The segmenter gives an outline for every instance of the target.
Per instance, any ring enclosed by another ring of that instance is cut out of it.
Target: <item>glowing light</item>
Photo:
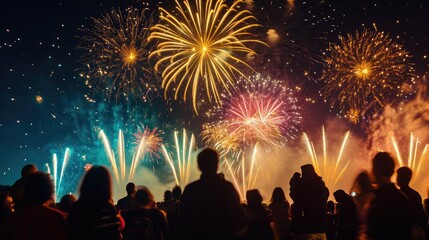
[[[163,154],[165,158],[169,165],[175,179],[176,185],[184,187],[188,184],[190,176],[190,171],[191,161],[194,156],[194,154],[197,150],[195,143],[195,138],[192,133],[190,139],[189,139],[185,129],[183,129],[182,138],[182,144],[180,144],[178,133],[180,132],[176,131],[174,133],[174,139],[176,155],[170,153],[164,145],[161,146]]]
[[[157,72],[162,66],[162,86],[165,90],[165,98],[172,87],[175,92],[174,99],[178,98],[179,94],[183,91],[183,100],[187,100],[188,90],[192,97],[194,110],[198,114],[197,100],[204,98],[199,96],[202,87],[206,92],[205,99],[219,103],[220,99],[219,92],[219,85],[228,90],[234,86],[234,79],[238,76],[244,76],[244,70],[253,70],[243,59],[240,55],[255,54],[255,52],[246,45],[250,43],[263,43],[253,38],[249,31],[260,25],[253,23],[255,19],[249,11],[240,9],[243,0],[236,0],[229,8],[223,0],[216,1],[212,0],[175,0],[176,5],[175,12],[160,8],[160,23],[151,28],[152,32],[149,39],[158,40],[157,49],[149,55],[160,57],[155,66]]]
[[[84,67],[80,69],[81,76],[85,77],[85,82],[89,89],[95,92],[102,92],[107,99],[113,97],[117,100],[122,98],[127,99],[131,97],[145,101],[150,100],[150,93],[156,90],[151,82],[153,75],[148,59],[150,48],[147,41],[149,34],[149,29],[153,24],[153,19],[151,15],[146,14],[145,10],[140,10],[132,8],[127,8],[125,12],[113,8],[110,13],[106,13],[100,18],[92,18],[93,22],[90,28],[86,28],[82,30],[82,38],[78,48],[83,50],[83,55],[80,59]]]
[[[421,146],[420,139],[415,137],[412,132],[409,139],[408,156],[406,162],[402,157],[400,148],[395,137],[391,136],[391,142],[394,148],[399,165],[401,167],[405,166],[410,168],[413,172],[413,179],[417,179],[419,175],[421,170],[422,164],[424,164],[427,158],[428,144]]]
[[[322,127],[322,142],[323,160],[319,159],[315,148],[313,143],[308,137],[306,133],[303,134],[303,140],[311,159],[313,165],[317,173],[322,177],[325,182],[327,187],[331,190],[335,189],[335,186],[346,170],[350,162],[351,161],[347,161],[344,165],[342,162],[342,157],[347,144],[350,137],[350,133],[348,130],[344,135],[340,149],[337,157],[328,157],[334,155],[328,154],[328,149],[327,138],[324,127]]]
[[[46,164],[47,169],[49,174],[52,174],[54,189],[55,199],[58,199],[59,193],[64,175],[65,169],[67,168],[71,153],[69,148],[66,148],[62,162],[61,170],[59,180],[58,177],[58,161],[57,154],[54,153],[52,157],[52,168],[53,174],[51,171],[51,167],[50,169],[49,164]]]
[[[147,126],[142,129],[139,128],[137,133],[134,134],[136,147],[137,146],[144,140],[144,144],[146,145],[146,152],[149,156],[149,159],[153,159],[154,156],[159,159],[160,158],[159,154],[163,139],[160,135],[160,133],[157,128],[150,130]]]
[[[330,44],[328,50],[328,54],[325,60],[326,66],[323,72],[322,79],[326,84],[322,90],[322,94],[326,100],[330,101],[331,107],[338,106],[341,113],[346,113],[351,110],[354,114],[346,114],[346,117],[352,122],[358,122],[360,117],[368,113],[373,113],[377,112],[388,103],[398,103],[403,95],[408,93],[401,87],[404,83],[413,81],[414,71],[411,61],[411,56],[407,51],[403,50],[403,46],[394,42],[389,36],[383,32],[372,31],[365,29],[362,31],[342,37],[339,44]]]
[[[144,132],[136,133],[138,139],[141,135],[141,138],[135,142],[137,145],[133,153],[127,180],[126,177],[127,173],[126,169],[127,165],[126,158],[126,154],[124,136],[122,130],[119,130],[117,144],[117,148],[118,162],[116,161],[115,154],[110,144],[109,140],[103,130],[100,130],[98,134],[99,139],[101,140],[105,150],[108,159],[112,167],[114,177],[119,185],[121,186],[133,180],[135,172],[136,171],[138,162],[144,158],[146,154],[150,155],[155,154],[154,155],[158,156],[157,152],[160,148],[155,145],[160,145],[163,138],[159,138],[157,133],[155,129],[151,131],[146,127]],[[157,141],[153,141],[154,138],[157,138]],[[119,168],[117,167],[119,162]]]
[[[43,103],[44,99],[43,100],[42,96],[38,95],[35,97],[36,102],[39,104]]]
[[[239,194],[242,201],[246,200],[246,194],[247,190],[255,188],[255,185],[257,181],[261,168],[256,166],[256,160],[257,146],[255,145],[252,151],[250,162],[250,169],[246,162],[244,155],[232,161],[227,158],[228,157],[223,158],[223,163],[221,166],[225,168],[226,175],[224,176],[227,178],[231,178],[231,179]],[[237,167],[234,167],[234,162],[239,163]]]
[[[260,75],[250,76],[249,81],[242,79],[243,84],[237,92],[227,96],[223,100],[223,105],[215,114],[220,120],[207,124],[203,126],[202,136],[206,144],[216,148],[223,154],[234,150],[241,151],[249,146],[255,146],[256,143],[267,149],[275,150],[281,148],[288,140],[297,138],[298,128],[301,121],[300,110],[297,105],[297,100],[293,95],[293,90],[282,86],[280,82],[270,78],[262,78]]]

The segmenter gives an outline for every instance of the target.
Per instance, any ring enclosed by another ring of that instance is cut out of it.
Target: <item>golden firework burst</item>
[[[152,32],[149,39],[158,40],[157,49],[149,56],[160,56],[154,68],[157,72],[162,66],[162,86],[165,90],[165,98],[171,88],[175,91],[174,98],[176,100],[182,91],[184,101],[186,101],[190,89],[194,111],[198,114],[197,102],[201,90],[205,89],[206,95],[205,99],[219,103],[220,99],[219,92],[219,85],[227,90],[234,86],[234,80],[239,76],[244,76],[244,70],[254,70],[242,59],[246,56],[256,54],[247,44],[254,43],[264,44],[260,41],[255,39],[249,31],[259,26],[250,12],[239,7],[243,4],[243,0],[237,0],[229,8],[224,0],[187,0],[181,1],[175,0],[176,8],[174,12],[161,8],[160,23],[151,28]]]
[[[332,107],[337,106],[341,112],[346,114],[346,118],[350,119],[354,122],[358,122],[360,117],[365,115],[368,112],[375,112],[382,108],[385,104],[401,101],[402,97],[407,93],[402,87],[405,82],[413,82],[414,70],[411,61],[411,56],[408,52],[404,50],[402,45],[396,43],[385,33],[364,29],[363,31],[341,37],[340,44],[330,44],[327,56],[325,60],[326,66],[323,72],[322,79],[326,84],[322,90],[322,94],[326,100],[330,101]]]
[[[127,8],[125,12],[113,8],[111,12],[105,14],[100,18],[92,18],[93,22],[90,28],[81,29],[84,33],[78,48],[83,50],[83,55],[81,61],[85,67],[81,69],[81,76],[86,79],[86,85],[95,92],[102,92],[106,98],[115,97],[117,101],[121,98],[129,99],[131,97],[145,101],[150,97],[149,93],[155,90],[153,84],[150,83],[153,77],[152,68],[149,63],[148,58],[150,47],[147,41],[149,34],[149,30],[153,23],[152,16],[146,13],[145,10],[140,10],[133,8]]]

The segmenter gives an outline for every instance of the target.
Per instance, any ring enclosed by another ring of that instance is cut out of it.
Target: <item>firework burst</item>
[[[176,100],[182,91],[185,102],[190,89],[195,112],[198,113],[197,101],[200,97],[198,92],[205,89],[206,95],[205,99],[219,103],[220,99],[219,90],[219,85],[228,90],[234,86],[234,79],[239,76],[245,76],[243,72],[245,69],[254,70],[243,60],[243,56],[256,54],[247,45],[251,43],[263,43],[251,37],[253,36],[248,31],[260,25],[253,23],[255,19],[249,11],[240,9],[244,1],[236,0],[229,8],[223,0],[216,1],[212,0],[186,0],[182,1],[176,0],[176,14],[161,7],[160,23],[153,27],[149,39],[155,39],[159,41],[157,48],[150,56],[161,56],[155,66],[156,71],[162,66],[162,86],[165,90],[165,95],[172,88],[175,92],[174,97]]]
[[[283,146],[286,141],[297,137],[298,127],[301,121],[300,110],[297,105],[297,100],[293,95],[293,91],[286,87],[282,86],[280,82],[270,78],[262,78],[260,75],[250,76],[249,81],[241,79],[242,86],[236,93],[226,96],[222,103],[221,108],[215,113],[220,120],[210,124],[207,124],[203,127],[202,136],[207,145],[213,146],[222,152],[227,152],[231,149],[242,151],[258,143],[266,149],[278,149]]]
[[[144,11],[133,8],[127,8],[125,12],[113,8],[110,12],[105,14],[100,18],[92,18],[93,22],[91,27],[82,30],[84,34],[78,47],[84,51],[81,60],[84,66],[81,70],[81,76],[86,79],[86,85],[95,92],[102,92],[106,98],[114,97],[118,100],[123,97],[127,100],[130,96],[147,102],[151,92],[156,90],[150,84],[153,75],[151,69],[148,58],[150,47],[147,41],[149,34],[149,29],[153,24],[153,18]]]
[[[153,156],[157,157],[155,158],[160,158],[159,154],[163,139],[160,135],[159,130],[157,133],[157,128],[150,130],[147,126],[141,129],[139,128],[137,133],[134,134],[135,142],[134,142],[137,148],[139,146],[141,142],[145,142],[144,143],[146,147],[145,152],[149,155],[152,160]]]
[[[381,32],[366,30],[342,37],[339,44],[330,44],[327,56],[325,60],[326,66],[323,73],[322,79],[326,84],[321,93],[330,102],[331,107],[338,106],[340,111],[352,122],[356,122],[367,113],[375,112],[379,110],[387,104],[402,100],[406,92],[402,87],[404,83],[410,83],[414,80],[413,75],[414,70],[410,61],[411,56],[407,51],[403,50],[403,46],[393,41],[388,34]]]

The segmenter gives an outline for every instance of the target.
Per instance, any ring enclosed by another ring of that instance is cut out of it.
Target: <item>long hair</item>
[[[273,191],[271,199],[271,203],[287,202],[284,191],[283,190],[281,187],[276,187]]]
[[[108,169],[103,166],[92,166],[90,170],[86,173],[81,184],[80,189],[80,195],[79,199],[86,202],[95,203],[93,204],[99,203],[103,203],[110,202],[112,197],[112,188],[111,177]]]

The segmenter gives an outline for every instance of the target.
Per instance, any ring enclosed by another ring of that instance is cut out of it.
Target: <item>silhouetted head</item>
[[[59,210],[63,211],[68,213],[70,209],[74,203],[75,201],[76,203],[76,197],[74,195],[70,194],[65,194],[61,199],[58,205]]]
[[[197,158],[198,166],[202,173],[208,173],[208,174],[212,173],[216,173],[218,168],[219,157],[217,151],[213,149],[209,148],[205,148],[198,154]]]
[[[390,177],[393,175],[395,166],[393,158],[387,153],[385,152],[378,152],[373,159],[372,164],[373,162],[373,169],[372,169],[375,179],[376,177],[377,182],[380,182],[380,180],[386,181],[389,180],[390,182]]]
[[[285,194],[282,188],[280,187],[276,187],[273,191],[271,201],[271,203],[285,202],[286,200]]]
[[[154,198],[152,194],[148,188],[143,186],[137,190],[135,197],[134,195],[134,202],[136,207],[139,208],[150,208],[154,203]]]
[[[363,171],[357,176],[354,185],[354,187],[357,187],[360,194],[361,193],[372,191],[373,187],[371,183],[370,177],[367,171]]]
[[[318,176],[312,164],[308,164],[301,166],[302,177],[305,178]]]
[[[336,212],[335,211],[335,203],[331,200],[330,199],[327,203],[326,207],[326,211],[332,213]]]
[[[37,167],[33,164],[28,164],[24,166],[21,170],[21,176],[22,178],[26,178],[30,176],[32,174],[37,172]]]
[[[401,167],[397,169],[397,183],[399,187],[404,187],[408,186],[411,180],[412,176],[412,171],[410,168],[406,167]]]
[[[47,202],[52,199],[54,192],[54,186],[52,181],[50,175],[42,172],[35,172],[29,176],[25,185],[24,190],[25,201],[30,204],[35,205],[41,205]]]
[[[254,189],[250,189],[252,190],[248,190],[246,194],[247,205],[250,207],[253,207],[261,205],[263,199],[259,191],[260,190]]]
[[[177,201],[178,200],[180,199],[182,192],[181,188],[179,188],[181,187],[176,185],[172,190],[172,196],[173,200]]]
[[[341,189],[334,192],[334,197],[337,202],[341,203],[345,201],[345,200],[348,196],[348,194],[343,190]]]
[[[111,201],[112,194],[112,190],[111,177],[108,169],[102,166],[98,166],[94,165],[85,175],[83,179],[82,183],[80,187],[80,199],[81,199],[87,202],[98,203],[103,203]]]
[[[128,195],[133,196],[134,196],[134,195],[136,192],[136,188],[134,183],[133,182],[129,182],[126,186],[126,191]]]
[[[170,190],[166,190],[164,193],[164,201],[168,201],[172,200],[172,192]]]

